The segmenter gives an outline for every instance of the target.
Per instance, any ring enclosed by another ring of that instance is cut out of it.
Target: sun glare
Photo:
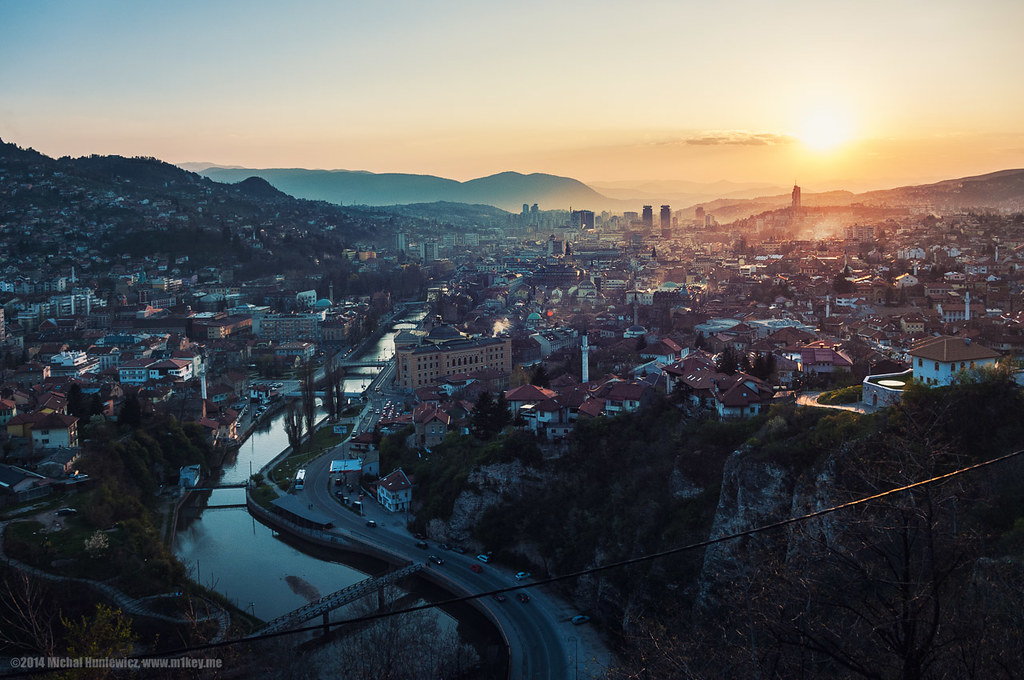
[[[832,111],[818,111],[808,115],[804,120],[798,136],[805,146],[818,151],[830,151],[840,146],[849,140],[851,136],[851,126],[848,118],[840,112]]]

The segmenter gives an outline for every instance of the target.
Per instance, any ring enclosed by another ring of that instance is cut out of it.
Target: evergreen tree
[[[716,365],[716,370],[727,375],[733,375],[739,370],[739,363],[736,351],[731,345],[727,345],[719,356]]]
[[[499,432],[505,428],[512,420],[511,410],[503,391],[500,391],[495,403],[494,412],[494,422],[495,432]]]
[[[471,421],[473,434],[480,439],[489,439],[494,433],[493,426],[494,422],[495,406],[494,400],[489,391],[482,392],[475,405],[473,412]]]
[[[118,421],[130,428],[136,428],[141,424],[142,416],[142,411],[140,402],[136,393],[132,392],[126,396],[118,415]]]
[[[550,377],[544,367],[543,363],[539,363],[531,377],[530,384],[540,387],[547,388],[550,384]]]

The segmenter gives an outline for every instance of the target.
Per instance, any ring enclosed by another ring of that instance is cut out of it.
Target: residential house
[[[377,500],[384,508],[390,512],[408,511],[410,507],[412,496],[412,484],[402,469],[398,468],[377,483]]]
[[[1001,357],[1000,353],[976,343],[967,338],[942,336],[925,339],[913,345],[908,353],[912,360],[913,377],[917,381],[927,385],[949,385],[956,382],[958,372],[987,367],[994,367]]]

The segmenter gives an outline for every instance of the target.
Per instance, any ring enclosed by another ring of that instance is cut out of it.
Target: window
[[[934,369],[937,373],[940,369],[940,365],[939,362],[936,361],[934,364]]]
[[[923,359],[919,358],[918,359],[918,367],[923,367]]]

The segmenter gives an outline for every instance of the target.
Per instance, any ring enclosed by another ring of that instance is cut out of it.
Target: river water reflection
[[[253,519],[245,508],[213,509],[205,506],[245,503],[245,494],[243,489],[220,489],[204,495],[192,508],[183,509],[175,542],[175,554],[192,572],[193,579],[227,597],[240,608],[254,612],[257,617],[268,620],[292,610],[314,599],[366,578],[366,571],[379,571],[374,562],[355,556],[341,558],[330,553],[303,546],[303,553]],[[280,412],[257,429],[241,447],[235,461],[224,468],[220,483],[241,483],[288,447],[283,425],[284,415]],[[424,314],[420,312],[406,317],[360,358],[383,359],[393,355],[395,333],[401,328],[412,328]],[[378,369],[362,368],[351,371],[345,382],[346,391],[359,391],[371,381]]]

